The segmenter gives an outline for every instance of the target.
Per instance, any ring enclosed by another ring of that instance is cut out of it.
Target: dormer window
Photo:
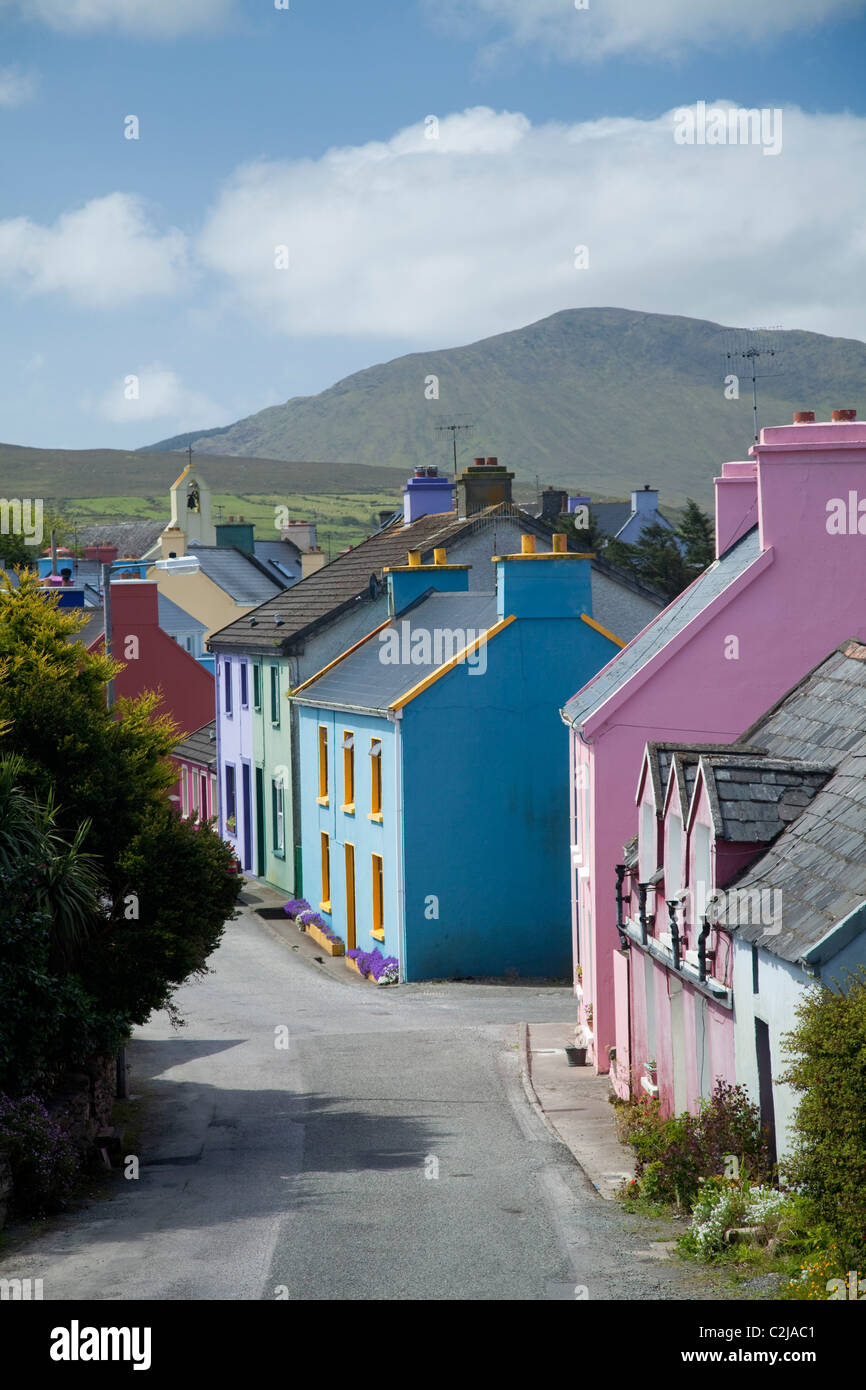
[[[652,801],[647,800],[642,803],[640,820],[639,857],[639,881],[646,883],[650,879],[657,869],[657,823],[655,811]]]

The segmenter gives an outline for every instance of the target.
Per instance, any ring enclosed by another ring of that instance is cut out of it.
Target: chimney
[[[322,568],[326,562],[324,553],[319,547],[315,547],[301,553],[301,578],[305,579]]]
[[[753,461],[727,462],[723,464],[721,476],[714,479],[716,504],[715,509],[716,559],[757,523],[757,468]]]
[[[236,520],[230,518],[227,523],[218,523],[215,528],[217,546],[221,548],[235,547],[248,555],[254,555],[254,527],[252,523],[245,523],[240,517]]]
[[[658,501],[658,490],[652,489],[649,484],[645,484],[643,490],[631,492],[631,504],[633,513],[646,514],[657,511]]]
[[[462,473],[458,482],[458,508],[460,517],[467,517],[487,507],[512,502],[512,481],[515,475],[499,465],[497,457],[491,456],[486,459],[477,458]]]
[[[592,613],[591,565],[593,555],[568,552],[566,535],[557,533],[553,538],[553,551],[547,552],[537,551],[535,535],[525,533],[521,538],[521,553],[493,557],[496,570],[497,613],[499,619],[512,615],[521,618],[571,618]]]
[[[814,411],[804,411],[795,412],[793,419],[793,424],[800,424],[815,423],[815,418]]]
[[[542,494],[541,519],[552,525],[557,521],[566,508],[567,502],[567,493],[550,485]]]
[[[834,409],[831,413],[831,421],[837,423],[856,421],[857,415],[856,409],[850,408]]]
[[[166,559],[173,556],[180,558],[186,555],[186,533],[178,527],[167,527],[160,536],[161,558]]]
[[[311,550],[315,550],[317,546],[316,523],[301,520],[291,520],[280,529],[280,540],[292,542],[302,553]]]
[[[415,469],[414,477],[409,478],[403,490],[404,498],[403,503],[404,525],[408,525],[426,515],[448,513],[453,509],[454,483],[448,478],[439,476],[437,468]]]
[[[106,563],[112,564],[117,558],[118,554],[118,547],[108,544],[95,544],[84,547],[84,558],[89,561],[95,561],[101,564]]]
[[[158,627],[158,585],[156,581],[129,578],[122,580],[111,580],[112,633],[114,650],[122,657],[125,638],[132,635],[140,635],[141,628]]]
[[[467,592],[469,587],[469,565],[456,565],[448,564],[445,550],[437,547],[434,551],[434,564],[422,564],[420,552],[416,550],[407,552],[407,565],[388,567],[383,571],[387,577],[389,612],[391,616],[402,611],[428,590],[432,589],[438,592]]]

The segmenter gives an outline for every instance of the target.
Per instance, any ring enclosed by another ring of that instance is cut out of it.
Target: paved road
[[[282,938],[247,909],[228,929],[208,977],[185,987],[177,998],[188,1025],[176,1032],[162,1014],[139,1031],[130,1053],[133,1093],[141,1096],[144,1117],[139,1180],[115,1179],[109,1197],[65,1217],[0,1261],[0,1274],[44,1279],[44,1299],[495,1299],[571,1299],[582,1285],[591,1299],[693,1298],[686,1271],[653,1258],[633,1219],[597,1196],[565,1147],[554,1140],[528,1104],[519,1076],[516,1024],[571,1017],[574,1003],[568,990],[459,984],[376,988],[340,967],[316,965],[311,941],[292,949],[292,928],[282,927]]]

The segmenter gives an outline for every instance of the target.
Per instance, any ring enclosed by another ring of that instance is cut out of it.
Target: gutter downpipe
[[[616,872],[616,902],[617,914],[616,925],[622,950],[629,950],[629,939],[624,929],[623,910],[624,899],[622,889],[627,867],[623,864],[619,864],[615,866]]]
[[[679,927],[677,919],[678,900],[674,898],[667,901],[668,912],[673,958],[673,965],[675,970],[679,971],[681,966],[680,945],[681,945]]]
[[[706,950],[706,944],[711,928],[711,924],[709,918],[705,915],[702,919],[702,923],[698,941],[698,964],[699,982],[706,982],[706,967],[708,954]]]
[[[638,915],[641,933],[641,945],[645,947],[648,943],[647,930],[647,920],[646,905],[648,884],[639,882],[637,886],[638,890]]]
[[[395,735],[394,743],[395,765],[395,814],[397,918],[400,947],[400,978],[405,981],[406,959],[406,933],[405,910],[403,824],[402,751],[401,731],[402,727],[402,708],[393,712]]]

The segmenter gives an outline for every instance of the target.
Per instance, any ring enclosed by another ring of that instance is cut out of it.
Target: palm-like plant
[[[40,805],[19,786],[24,762],[17,755],[0,758],[0,872],[6,880],[29,875],[34,908],[47,914],[50,920],[53,964],[62,969],[68,969],[100,917],[99,882],[94,857],[81,849],[90,826],[88,822],[81,822],[69,843],[59,835],[55,826],[57,811],[52,794]]]

